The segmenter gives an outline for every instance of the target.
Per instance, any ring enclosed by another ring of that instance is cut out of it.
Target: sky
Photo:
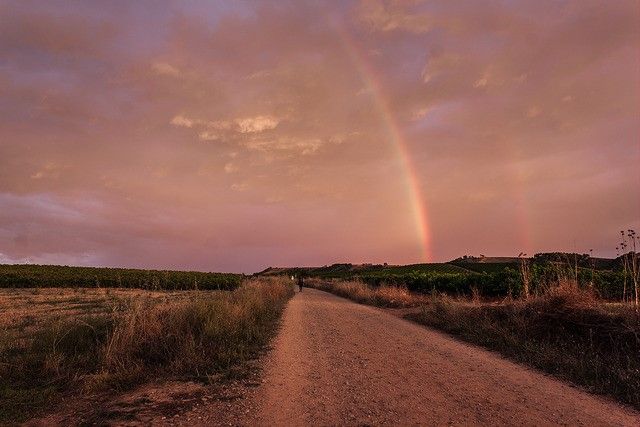
[[[324,265],[336,262],[401,264],[446,261],[463,255],[512,256],[562,250],[614,256],[619,230],[640,226],[640,1],[563,0],[167,1],[0,1],[0,262],[255,272],[269,266]]]

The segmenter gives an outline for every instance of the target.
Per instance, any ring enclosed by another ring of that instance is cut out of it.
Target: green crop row
[[[40,265],[0,265],[0,288],[19,287],[32,287],[39,288],[50,287],[91,288],[102,287],[125,288],[135,288],[153,290],[232,290],[237,288],[242,280],[242,275],[235,274],[180,271],[167,271],[109,268],[77,267]]]
[[[501,271],[488,273],[421,273],[397,274],[366,274],[353,276],[369,285],[378,286],[384,284],[405,286],[411,292],[426,294],[434,292],[455,295],[470,295],[475,288],[482,296],[490,297],[517,296],[521,294],[523,287],[522,277],[519,271],[507,267]],[[622,300],[624,285],[624,275],[620,272],[579,269],[577,276],[578,286],[582,288],[591,287],[603,298],[611,300]],[[569,271],[561,271],[543,266],[533,266],[530,288],[533,292],[541,291],[562,279],[575,279],[575,273],[572,277]],[[627,292],[630,292],[631,281],[627,278]]]
[[[349,279],[357,275],[397,275],[419,273],[468,273],[469,271],[463,267],[448,263],[424,263],[399,266],[395,265],[379,264],[334,264],[329,266],[319,267],[301,267],[295,268],[273,269],[269,268],[256,275],[277,275],[296,276],[300,274],[307,277],[313,277],[327,279]]]

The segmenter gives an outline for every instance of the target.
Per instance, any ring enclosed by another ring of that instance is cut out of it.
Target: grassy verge
[[[388,286],[384,285],[373,287],[358,281],[346,281],[332,280],[332,281],[312,279],[308,279],[305,283],[314,288],[325,291],[353,300],[362,304],[371,305],[382,307],[395,308],[409,307],[416,306],[428,299],[427,297],[410,293],[406,288],[399,286]]]
[[[311,282],[312,286],[367,304],[388,307],[420,307],[418,312],[406,316],[412,320],[444,331],[467,341],[499,352],[508,357],[582,386],[593,392],[608,395],[640,409],[640,317],[631,306],[605,302],[567,282],[548,289],[545,293],[525,300],[506,299],[500,302],[484,303],[477,299],[456,299],[444,295],[414,296],[403,290],[395,291],[385,288],[372,288],[358,282]]]
[[[19,321],[4,318],[0,338],[0,423],[23,421],[64,396],[127,389],[160,377],[205,380],[224,373],[236,365],[254,356],[272,335],[285,304],[293,294],[292,286],[285,281],[276,279],[247,282],[235,291],[212,291],[190,292],[183,296],[178,292],[171,298],[156,298],[142,294],[135,298],[113,297],[83,305],[93,308],[86,314],[77,311],[80,304],[70,308],[68,303],[56,308],[56,315],[46,321],[26,315]],[[81,294],[66,300],[80,302],[84,299]]]

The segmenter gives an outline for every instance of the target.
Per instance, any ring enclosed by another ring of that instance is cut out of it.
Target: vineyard
[[[391,285],[405,287],[411,292],[425,294],[436,292],[452,295],[469,295],[475,292],[485,297],[519,296],[524,289],[519,258],[481,258],[465,257],[446,263],[429,263],[400,266],[381,264],[336,264],[320,267],[284,268],[269,268],[257,274],[266,276],[279,275],[296,276],[300,274],[304,276],[328,280],[334,279],[359,281],[372,286]],[[609,300],[621,300],[625,291],[629,294],[630,279],[621,269],[620,259],[591,258],[585,254],[543,253],[523,260],[530,266],[529,292],[540,293],[557,281],[565,279],[573,279],[581,288],[590,288],[603,298]]]
[[[334,278],[350,279],[355,277],[370,276],[378,276],[385,277],[391,275],[400,275],[426,273],[437,274],[469,273],[470,270],[448,263],[431,263],[404,265],[370,264],[355,264],[346,263],[320,267],[274,268],[268,268],[256,274],[259,275],[285,275],[294,276],[301,274],[307,277],[313,277],[329,279]]]
[[[240,285],[243,275],[236,274],[181,271],[167,271],[109,268],[77,267],[40,265],[0,265],[0,288],[8,288],[12,287],[21,288],[31,287],[36,288],[50,288],[54,287],[73,288],[133,288],[149,290],[234,290]]]
[[[378,274],[358,276],[354,278],[375,287],[385,284],[406,287],[410,292],[425,294],[436,292],[452,295],[469,295],[475,292],[482,296],[489,297],[519,296],[523,289],[522,277],[518,270],[508,268],[498,272],[488,273],[424,273],[392,274],[386,275]],[[582,288],[591,288],[601,297],[608,300],[621,300],[624,287],[624,276],[622,272],[606,271],[590,271],[579,268],[576,283]],[[554,283],[565,278],[571,278],[575,275],[570,270],[559,270],[555,267],[534,266],[532,276],[530,280],[530,290],[534,293],[541,293]]]

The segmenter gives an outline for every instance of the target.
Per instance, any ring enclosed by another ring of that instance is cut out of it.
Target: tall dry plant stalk
[[[526,300],[530,294],[530,261],[527,257],[527,254],[521,252],[518,257],[520,262],[519,263],[519,267],[522,278],[523,284],[523,295]]]
[[[635,231],[629,228],[627,236],[630,238],[632,252],[631,253],[630,268],[631,266],[631,274],[634,285],[635,297],[635,305],[637,310],[640,301],[639,296],[640,291],[639,286],[639,267],[637,249],[637,245],[640,244],[640,236],[637,236]]]
[[[616,249],[619,256],[621,251],[621,257],[623,269],[623,302],[627,301],[627,277],[630,277],[634,287],[633,292],[633,298],[636,309],[640,308],[640,268],[639,257],[637,251],[640,246],[640,236],[632,229],[628,229],[625,234],[624,230],[620,231],[621,237],[620,245]]]
[[[593,256],[593,249],[589,249],[589,262],[591,273],[590,287],[593,287],[594,285],[595,268],[596,264],[595,260]]]
[[[621,236],[621,240],[620,244],[616,249],[618,258],[621,256],[622,263],[623,269],[623,294],[622,301],[625,302],[627,301],[627,280],[628,266],[626,254],[626,250],[627,246],[625,233],[624,230],[620,231]]]

